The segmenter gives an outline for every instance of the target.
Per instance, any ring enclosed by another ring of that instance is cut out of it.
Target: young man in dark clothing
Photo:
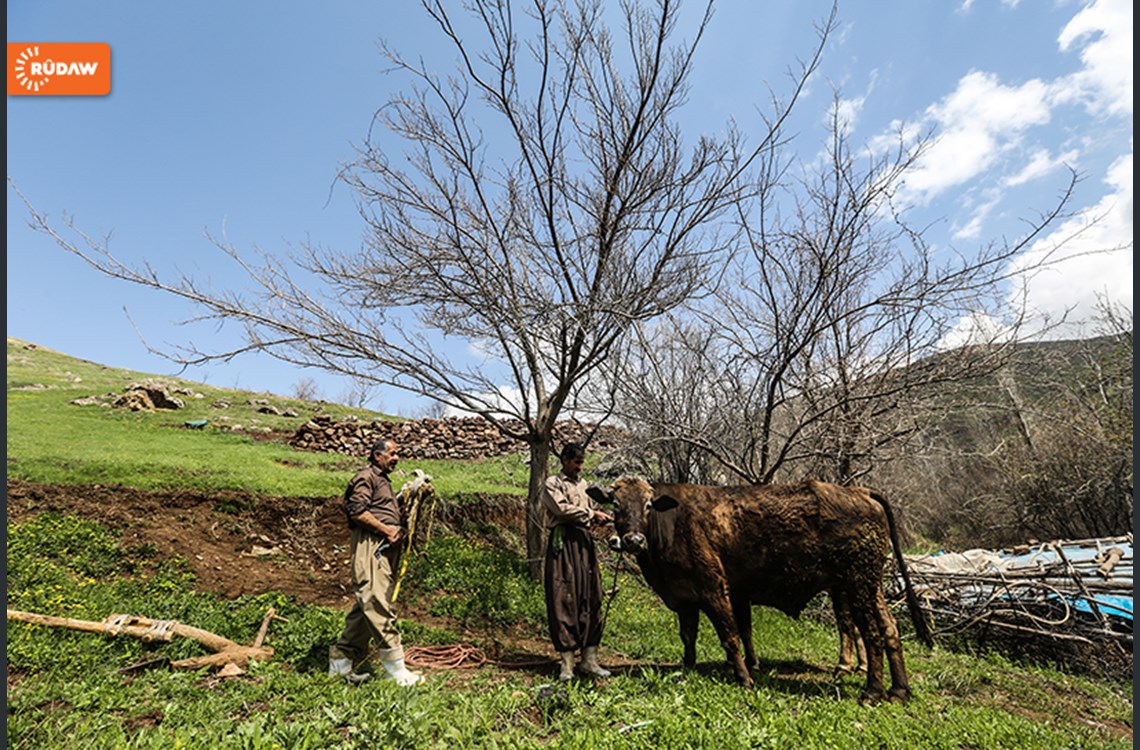
[[[549,536],[546,550],[544,580],[548,620],[552,641],[561,661],[559,679],[568,681],[574,677],[576,651],[581,650],[582,658],[577,667],[584,674],[601,677],[611,674],[597,663],[597,650],[602,634],[602,582],[593,538],[588,530],[588,524],[612,522],[613,518],[607,513],[592,508],[586,492],[587,484],[580,476],[585,457],[585,449],[578,443],[568,443],[560,453],[562,472],[546,480],[542,496]]]

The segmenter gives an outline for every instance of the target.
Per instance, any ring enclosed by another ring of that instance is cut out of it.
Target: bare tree
[[[364,408],[372,402],[375,411],[381,411],[382,407],[376,401],[377,389],[375,383],[367,378],[353,377],[343,388],[338,399],[339,403],[355,408]]]
[[[929,437],[955,391],[1002,367],[1016,342],[1024,308],[1008,296],[1009,263],[1063,217],[1078,175],[1074,175],[1051,210],[1029,223],[1025,234],[1011,242],[994,243],[968,254],[935,251],[895,204],[904,179],[930,143],[931,134],[911,142],[900,132],[893,152],[854,152],[836,98],[826,158],[806,167],[775,144],[758,161],[755,200],[740,203],[739,221],[750,248],[714,300],[680,328],[670,316],[643,327],[639,355],[623,361],[625,390],[620,414],[673,453],[660,453],[662,469],[683,480],[685,471],[669,464],[683,443],[716,460],[715,480],[757,483],[808,476],[849,483]],[[976,325],[968,345],[945,351],[942,343],[961,320],[998,321],[1000,325]],[[677,340],[687,342],[684,364],[677,366]],[[1061,257],[1059,245],[1041,264]],[[708,475],[707,462],[695,468]]]
[[[787,102],[773,101],[772,127],[750,147],[730,123],[719,136],[703,135],[689,143],[677,123],[698,45],[712,17],[711,1],[698,15],[688,38],[677,42],[679,2],[622,2],[620,34],[611,32],[602,0],[532,0],[523,12],[500,0],[472,0],[458,18],[442,0],[423,0],[422,6],[458,60],[455,69],[443,73],[385,43],[381,48],[409,84],[377,113],[375,130],[342,175],[355,190],[370,234],[357,254],[307,246],[294,258],[262,254],[258,264],[248,261],[225,240],[210,239],[242,267],[253,292],[216,291],[185,276],[167,282],[149,267],[134,269],[113,258],[105,243],[78,232],[79,242],[67,241],[33,208],[33,223],[104,273],[187,298],[204,310],[203,317],[242,324],[246,343],[227,352],[181,347],[171,356],[188,365],[252,351],[397,387],[482,416],[530,447],[527,545],[533,575],[539,576],[542,545],[540,494],[547,473],[555,422],[585,380],[600,367],[631,326],[662,314],[706,291],[739,236],[726,219],[749,187],[739,178],[776,134],[818,61],[835,15],[819,27],[819,46],[794,77]],[[465,340],[487,353],[484,359],[452,359],[440,343]],[[502,384],[521,394],[516,401],[500,398]]]
[[[291,391],[293,399],[308,401],[313,401],[319,398],[320,390],[316,380],[311,377],[304,377],[293,384]]]
[[[725,478],[720,466],[699,436],[714,434],[721,423],[723,410],[733,406],[725,401],[733,391],[723,370],[714,363],[713,343],[720,334],[716,326],[668,315],[656,326],[637,326],[628,341],[629,352],[609,361],[610,382],[617,384],[616,407],[631,438],[620,456],[614,457],[623,471],[657,476],[671,482],[712,484]]]
[[[980,530],[1005,527],[1007,537],[990,541],[1003,544],[1027,538],[1082,538],[1125,534],[1133,528],[1133,358],[1131,309],[1101,300],[1096,324],[1100,335],[1091,339],[1057,342],[1020,358],[1016,371],[1002,381],[1020,439],[1009,441],[989,459],[997,478],[995,484],[1004,500],[1004,523],[998,523],[992,514],[974,519]]]
[[[426,419],[442,419],[446,417],[446,409],[445,405],[438,401],[431,401],[421,409],[419,416]]]

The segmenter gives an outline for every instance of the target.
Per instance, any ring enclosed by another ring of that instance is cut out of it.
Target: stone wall
[[[429,418],[399,422],[379,420],[364,422],[353,419],[338,421],[327,415],[318,415],[300,427],[288,442],[296,449],[317,452],[330,452],[365,457],[374,441],[383,438],[391,438],[398,443],[400,456],[406,459],[468,459],[526,453],[525,444],[501,434],[495,426],[480,417]],[[569,420],[558,423],[555,433],[555,445],[560,447],[567,442],[585,440],[595,425]],[[622,431],[609,427],[601,427],[590,441],[589,450],[609,450],[622,442]]]

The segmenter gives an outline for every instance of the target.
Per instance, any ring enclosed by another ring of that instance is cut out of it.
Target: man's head
[[[583,466],[586,453],[585,448],[579,443],[572,442],[566,444],[562,449],[560,456],[562,467],[562,471],[571,479],[576,480],[579,476]]]
[[[375,441],[372,446],[370,456],[371,462],[382,472],[386,474],[395,468],[398,463],[397,446],[394,440],[386,439]]]

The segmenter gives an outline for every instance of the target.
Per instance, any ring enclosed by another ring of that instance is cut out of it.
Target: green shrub
[[[432,614],[451,617],[466,623],[486,623],[500,625],[522,622],[540,626],[545,620],[545,605],[541,586],[530,579],[525,560],[513,551],[489,547],[476,541],[456,536],[436,536],[429,545],[424,555],[410,558],[406,584],[429,602],[428,609]]]

